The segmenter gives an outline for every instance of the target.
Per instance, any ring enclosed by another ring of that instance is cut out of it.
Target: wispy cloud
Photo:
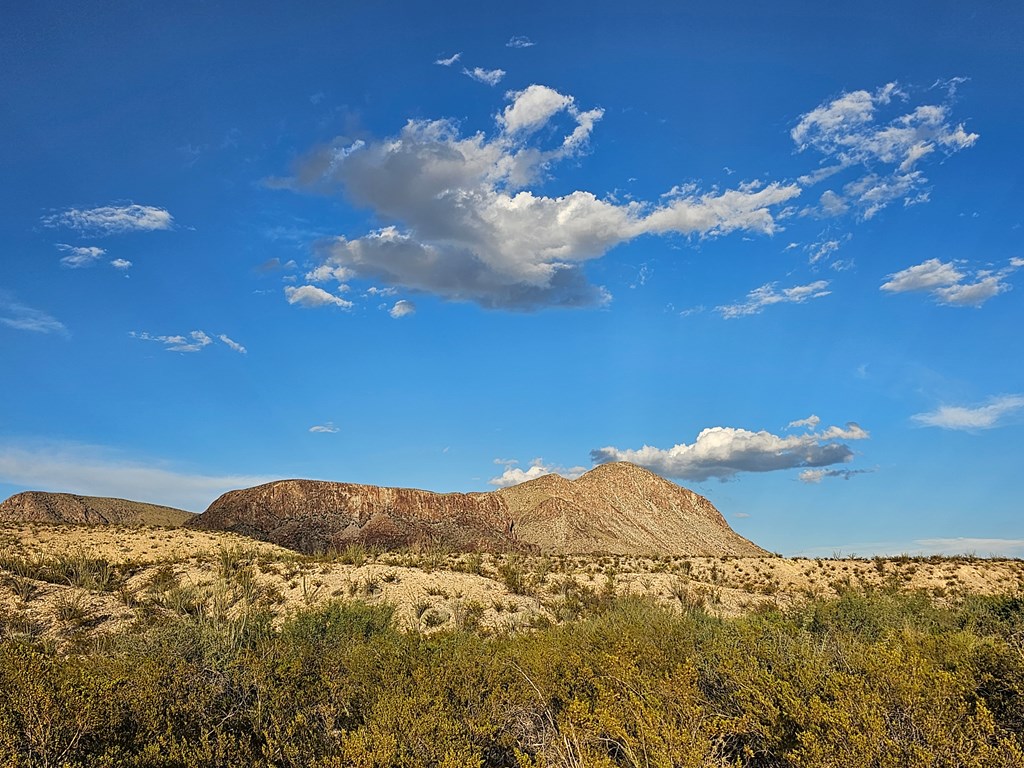
[[[587,468],[579,466],[568,468],[547,464],[541,457],[532,460],[526,470],[516,466],[519,462],[513,459],[495,459],[494,463],[506,467],[501,475],[492,478],[488,481],[491,485],[499,487],[510,487],[549,474],[557,474],[568,479],[574,479],[586,472]]]
[[[390,316],[393,318],[398,319],[412,315],[416,312],[416,307],[413,302],[406,300],[398,300],[389,311]]]
[[[504,70],[500,69],[487,70],[480,67],[474,67],[473,69],[463,68],[463,73],[472,79],[490,86],[495,86],[502,80],[506,73]]]
[[[447,58],[440,58],[434,61],[434,64],[447,67],[450,67],[461,59],[462,53],[458,52]]]
[[[1024,410],[1024,395],[1017,394],[992,397],[983,404],[975,406],[960,406],[942,405],[934,411],[916,414],[911,417],[914,422],[923,426],[937,427],[950,430],[972,431],[989,429],[1001,426],[1011,417],[1016,415]]]
[[[825,469],[808,469],[801,472],[798,477],[801,482],[809,484],[815,484],[819,483],[826,478],[839,478],[848,480],[857,475],[864,474],[873,473],[875,469],[865,469],[845,470],[833,469],[829,470]]]
[[[758,432],[729,427],[713,427],[703,430],[692,444],[680,443],[666,450],[646,445],[636,450],[608,447],[592,450],[591,455],[595,463],[627,460],[665,476],[701,482],[710,478],[729,479],[740,473],[777,471],[798,468],[819,468],[848,462],[855,456],[846,442],[867,439],[870,434],[853,421],[842,427],[831,426],[819,432],[811,431],[796,435],[779,436],[763,430]]]
[[[936,257],[887,276],[889,280],[881,285],[880,290],[892,293],[923,292],[929,293],[939,305],[980,307],[991,298],[1011,290],[1012,286],[1006,279],[1024,264],[1024,259],[1012,258],[1006,266],[998,270],[985,269],[973,270],[955,262],[943,262]]]
[[[284,287],[284,293],[289,304],[296,305],[306,308],[315,308],[327,306],[335,306],[345,309],[349,309],[353,306],[352,302],[339,297],[313,285],[304,285],[299,287],[289,286]]]
[[[114,268],[120,270],[127,270],[132,266],[132,262],[128,260],[119,258],[110,261],[110,265]]]
[[[761,313],[766,307],[782,303],[803,303],[811,299],[818,298],[830,295],[831,291],[827,290],[830,281],[820,280],[806,285],[789,287],[780,290],[776,289],[777,283],[769,283],[749,292],[745,301],[741,303],[716,307],[716,311],[720,313],[723,318],[729,319]]]
[[[74,269],[92,266],[106,254],[106,250],[102,248],[94,246],[74,246],[62,243],[55,246],[59,249],[67,254],[61,258],[60,262],[63,266]]]
[[[224,334],[219,334],[218,338],[231,349],[241,354],[247,354],[247,350],[245,346],[233,340]]]
[[[858,176],[835,189],[827,189],[820,197],[818,213],[827,216],[840,215],[853,208],[862,219],[870,219],[893,201],[902,200],[906,206],[927,201],[926,178],[918,167],[927,159],[937,155],[943,157],[973,146],[979,137],[951,119],[951,101],[955,85],[951,81],[946,102],[937,104],[911,104],[911,91],[892,82],[873,91],[861,90],[846,92],[802,115],[790,134],[799,151],[813,150],[821,154],[823,167],[798,179],[805,187],[817,184],[847,169],[857,169]]]
[[[521,35],[513,35],[506,44],[506,47],[517,49],[521,49],[531,47],[535,45],[535,43],[525,36]]]
[[[88,209],[71,208],[42,218],[43,225],[51,227],[66,227],[81,231],[99,234],[116,234],[137,231],[150,231],[171,229],[173,225],[173,216],[166,210],[158,207],[131,204],[119,206],[107,206]]]
[[[322,424],[311,426],[308,431],[311,433],[330,434],[338,433],[340,430],[333,422],[329,421]]]
[[[210,475],[185,472],[168,467],[165,462],[143,463],[125,459],[117,452],[105,447],[65,443],[46,443],[27,446],[12,444],[0,444],[0,482],[31,489],[123,498],[161,504],[197,512],[206,508],[213,500],[226,491],[265,483],[278,478],[267,476],[245,475]]]
[[[6,291],[0,290],[0,324],[16,329],[47,334],[51,333],[68,334],[65,325],[44,311],[22,304]]]
[[[197,352],[212,344],[212,339],[202,330],[191,331],[187,337],[182,335],[153,335],[147,332],[140,332],[132,331],[128,333],[130,337],[146,341],[155,341],[165,344],[168,351],[174,352],[191,353]]]

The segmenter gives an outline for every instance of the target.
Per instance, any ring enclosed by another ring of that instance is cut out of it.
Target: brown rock
[[[29,522],[53,524],[180,526],[196,516],[192,513],[174,508],[123,499],[34,491],[15,494],[0,505],[0,522]]]
[[[197,528],[232,531],[308,553],[357,543],[388,548],[416,545],[444,546],[453,550],[542,551],[553,553],[581,553],[602,552],[633,555],[758,556],[768,553],[735,533],[707,499],[630,463],[603,464],[571,482],[555,474],[489,493],[434,493],[420,490],[303,480],[286,480],[224,494],[190,524]]]

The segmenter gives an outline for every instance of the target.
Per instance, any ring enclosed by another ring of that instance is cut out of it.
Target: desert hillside
[[[193,513],[165,506],[116,498],[96,497],[59,493],[28,491],[10,497],[0,505],[0,522],[14,523],[23,522],[95,525],[119,525],[180,526],[194,517]]]
[[[224,494],[189,524],[197,529],[231,531],[307,553],[358,544],[371,547],[440,546],[453,550],[563,554],[602,552],[621,555],[758,556],[768,553],[735,533],[708,500],[633,464],[615,463],[600,466],[572,481],[551,474],[513,487],[485,493],[435,493],[422,490],[304,480],[285,480]]]

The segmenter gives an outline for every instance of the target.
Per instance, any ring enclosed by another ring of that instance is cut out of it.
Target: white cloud
[[[637,450],[608,447],[592,450],[591,455],[595,463],[629,461],[666,476],[701,482],[713,477],[726,480],[742,472],[762,472],[801,468],[815,468],[845,463],[853,459],[853,452],[844,441],[867,439],[870,434],[851,421],[843,428],[833,426],[820,432],[809,432],[797,435],[779,436],[763,430],[758,432],[729,427],[714,427],[703,430],[692,444],[680,443],[667,450],[645,445]]]
[[[829,470],[820,469],[808,469],[801,472],[797,478],[802,482],[808,484],[815,484],[820,483],[823,478],[840,478],[848,480],[857,475],[871,473],[876,470],[870,469],[844,470],[833,469]]]
[[[132,265],[131,261],[119,258],[110,261],[110,265],[116,269],[123,270],[129,269]]]
[[[42,218],[44,225],[52,227],[67,227],[82,231],[91,231],[100,234],[115,234],[136,231],[170,230],[173,225],[173,217],[167,210],[156,207],[131,204],[123,206],[109,206],[86,209],[73,208]]]
[[[462,52],[458,52],[447,58],[441,57],[433,62],[437,65],[449,67],[459,61],[462,55]]]
[[[1007,418],[1024,409],[1024,395],[1014,394],[993,397],[981,405],[972,407],[943,405],[931,412],[916,414],[910,418],[918,424],[952,430],[970,431],[994,428],[1002,425]]]
[[[506,47],[519,49],[531,47],[535,45],[528,37],[521,35],[513,35],[506,44]]]
[[[247,350],[245,346],[233,340],[224,334],[219,334],[218,338],[231,349],[241,354],[247,354]]]
[[[324,424],[311,426],[308,431],[311,433],[332,434],[338,433],[341,430],[332,422],[329,421]]]
[[[81,268],[90,266],[97,262],[106,253],[105,249],[94,246],[82,247],[84,246],[74,246],[66,244],[57,244],[57,248],[67,254],[60,259],[61,264],[69,268]]]
[[[142,340],[159,342],[166,345],[167,351],[187,353],[197,352],[212,344],[212,339],[202,330],[191,331],[188,337],[181,335],[153,335],[147,332],[129,332],[130,337]]]
[[[962,270],[952,262],[944,262],[934,258],[887,276],[889,280],[881,285],[881,290],[892,293],[929,292],[938,303],[946,305],[981,307],[987,300],[1012,289],[1006,278],[1024,263],[1020,259],[1012,258],[1007,266],[997,271],[985,270],[975,270],[973,274]]]
[[[823,241],[812,243],[805,247],[805,250],[809,252],[809,263],[813,265],[822,260],[827,259],[841,247],[840,241],[835,239]]]
[[[289,286],[284,287],[284,293],[289,304],[310,308],[334,305],[344,309],[350,309],[354,304],[313,285],[304,285],[299,287]]]
[[[20,303],[10,294],[5,291],[0,291],[0,324],[16,329],[46,334],[51,333],[67,334],[67,329],[61,322],[44,311],[33,308]]]
[[[542,458],[536,458],[531,462],[529,467],[525,470],[515,466],[518,462],[514,460],[495,459],[495,463],[505,465],[505,469],[502,474],[489,480],[489,484],[499,487],[508,487],[532,480],[548,474],[557,474],[568,479],[576,479],[588,470],[581,466],[566,468],[546,464]]]
[[[840,193],[828,189],[820,198],[820,213],[830,216],[841,215],[851,206],[858,209],[861,218],[869,219],[893,201],[903,198],[906,205],[928,201],[927,191],[921,189],[928,181],[917,168],[934,155],[946,156],[973,146],[979,136],[966,131],[963,124],[951,122],[950,104],[924,104],[909,107],[911,95],[893,82],[872,92],[862,90],[847,92],[801,116],[790,133],[799,151],[814,150],[822,155],[825,166],[810,174],[799,177],[800,184],[811,186],[846,169],[855,167],[865,171],[864,175],[845,185]]]
[[[341,236],[318,244],[319,266],[310,272],[310,282],[359,279],[438,295],[449,300],[472,301],[489,308],[531,309],[548,306],[591,306],[604,304],[611,298],[605,288],[589,283],[582,267],[617,245],[644,235],[673,233],[710,237],[740,230],[769,235],[778,230],[772,209],[800,194],[797,184],[746,184],[734,189],[701,192],[692,186],[656,203],[616,203],[586,191],[573,191],[558,197],[536,195],[526,187],[543,181],[557,162],[580,156],[603,113],[601,109],[579,110],[573,98],[544,86],[534,85],[509,94],[509,103],[495,118],[496,134],[462,136],[456,122],[410,120],[397,136],[365,142],[340,141],[311,153],[299,166],[298,185],[321,190],[341,189],[355,204],[373,210],[380,220],[399,222],[357,238]],[[551,143],[558,120],[571,120],[570,127]]]
[[[760,313],[768,306],[781,303],[803,303],[810,299],[818,298],[830,295],[831,291],[826,290],[830,281],[820,280],[809,284],[776,290],[777,283],[769,283],[749,292],[745,302],[738,304],[718,306],[716,309],[726,320]]]
[[[389,311],[390,316],[393,318],[398,319],[412,315],[416,312],[416,307],[413,302],[406,300],[398,300]]]
[[[123,498],[160,504],[197,512],[206,508],[213,500],[226,491],[265,483],[278,478],[263,476],[237,475],[206,475],[175,471],[162,462],[150,465],[123,459],[116,453],[105,447],[62,443],[26,447],[15,445],[0,445],[0,481],[29,489]]]
[[[820,423],[820,418],[813,414],[808,417],[803,419],[795,420],[786,425],[786,429],[791,429],[805,427],[814,430]]]
[[[477,81],[492,86],[497,85],[507,72],[501,69],[486,70],[480,67],[475,67],[472,70],[464,67],[462,73]]]

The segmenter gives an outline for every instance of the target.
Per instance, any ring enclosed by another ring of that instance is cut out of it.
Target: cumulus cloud
[[[1006,278],[1024,264],[1022,260],[1014,258],[1001,270],[969,270],[952,262],[945,262],[934,258],[887,276],[888,280],[881,285],[881,290],[892,293],[927,292],[941,305],[980,307],[990,299],[1013,288]]]
[[[0,291],[0,324],[16,329],[47,334],[52,333],[67,334],[67,329],[61,322],[44,311],[30,307],[19,302],[10,294],[5,291]]]
[[[231,349],[241,354],[247,354],[247,350],[245,346],[233,340],[224,334],[219,334],[218,337],[221,341]]]
[[[809,284],[776,290],[777,283],[769,283],[749,292],[745,301],[741,303],[716,307],[716,311],[720,313],[723,318],[729,319],[761,313],[766,307],[781,303],[803,303],[810,299],[823,297],[828,295],[832,292],[827,289],[830,281],[820,280]]]
[[[802,468],[826,467],[851,461],[854,454],[847,441],[867,439],[870,434],[853,421],[842,427],[833,426],[819,432],[809,431],[802,434],[779,436],[763,430],[758,432],[729,427],[713,427],[703,430],[692,444],[680,443],[666,450],[646,445],[637,450],[608,447],[592,450],[591,455],[595,463],[627,461],[640,465],[665,476],[700,482],[712,478],[727,480],[742,472],[763,472]]]
[[[69,268],[81,268],[90,266],[94,264],[105,255],[106,250],[102,248],[94,246],[74,246],[62,243],[55,246],[60,250],[67,254],[59,260],[62,265]]]
[[[434,61],[435,64],[441,66],[450,67],[461,59],[462,53],[458,52],[447,58],[442,57]]]
[[[229,490],[248,487],[272,481],[276,477],[249,475],[205,475],[178,471],[161,462],[147,464],[126,460],[107,447],[56,443],[37,445],[0,445],[0,481],[25,488],[129,499],[161,504],[196,512],[202,511],[218,496]]]
[[[937,427],[952,430],[971,431],[995,428],[1005,423],[1008,419],[1024,409],[1024,395],[1013,394],[993,397],[983,404],[974,407],[944,405],[931,412],[916,414],[911,417],[913,421],[923,426]]]
[[[311,426],[308,431],[311,433],[332,434],[337,433],[341,430],[332,422],[329,421],[323,424]]]
[[[173,225],[173,216],[166,210],[158,207],[130,204],[121,206],[107,206],[88,209],[71,208],[42,218],[43,225],[51,227],[64,227],[101,234],[116,234],[137,231],[150,231],[171,229]]]
[[[398,319],[412,315],[416,312],[416,307],[413,302],[406,300],[398,300],[389,311],[389,315],[394,319]]]
[[[284,289],[284,293],[289,304],[296,305],[307,308],[314,308],[333,305],[345,309],[350,309],[354,304],[311,284],[297,287],[287,285]]]
[[[191,332],[187,337],[182,335],[153,335],[147,332],[139,332],[133,331],[129,332],[129,336],[140,340],[161,342],[166,345],[168,351],[188,353],[198,352],[212,343],[212,339],[202,329]]]
[[[863,174],[843,186],[840,192],[830,189],[821,195],[819,213],[829,216],[840,215],[853,206],[862,218],[868,219],[894,201],[902,199],[907,205],[927,201],[926,178],[918,168],[931,156],[943,157],[973,146],[979,137],[951,119],[951,102],[956,84],[951,81],[946,103],[910,105],[911,93],[894,82],[870,92],[865,90],[846,92],[802,115],[790,132],[799,152],[813,150],[821,155],[823,167],[813,173],[800,176],[800,183],[806,186],[816,184],[846,169],[856,168]]]
[[[533,193],[528,187],[546,180],[555,164],[582,155],[604,110],[579,108],[574,98],[540,84],[507,93],[507,104],[495,117],[495,133],[463,136],[454,120],[409,120],[397,136],[367,141],[338,140],[309,154],[299,165],[296,184],[326,193],[340,188],[356,205],[371,209],[381,221],[397,222],[357,238],[342,236],[320,242],[316,251],[321,264],[306,277],[311,282],[362,280],[434,294],[454,301],[471,301],[485,307],[527,310],[552,306],[570,307],[604,305],[611,297],[603,287],[588,282],[582,266],[619,244],[647,234],[677,234],[711,237],[740,230],[769,236],[779,228],[772,210],[799,195],[799,185],[751,182],[732,189],[703,191],[691,187],[679,189],[655,203],[628,202],[621,204],[580,189],[554,198]]]
[[[550,474],[557,474],[568,479],[576,479],[588,470],[581,466],[567,468],[550,465],[544,462],[543,458],[536,458],[530,462],[529,468],[523,469],[514,465],[520,463],[516,460],[496,459],[495,464],[504,465],[505,469],[502,474],[489,480],[489,484],[502,488],[516,485]]]
[[[473,79],[486,85],[493,86],[497,85],[506,74],[505,70],[499,69],[487,70],[480,67],[474,67],[473,69],[463,68],[463,73]]]
[[[535,45],[528,37],[521,35],[515,35],[510,38],[505,47],[519,49],[531,47]]]
[[[110,265],[116,269],[121,270],[127,270],[132,266],[132,262],[128,260],[119,258],[109,261]]]
[[[808,469],[801,472],[798,477],[801,482],[809,484],[815,484],[819,483],[826,478],[840,478],[848,480],[857,475],[871,473],[876,470],[870,469],[844,470],[834,469],[829,470],[823,469]]]

